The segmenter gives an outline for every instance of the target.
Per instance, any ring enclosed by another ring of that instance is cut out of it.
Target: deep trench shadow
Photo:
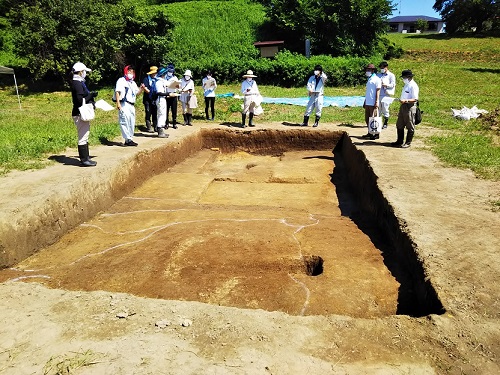
[[[80,166],[80,161],[79,157],[75,156],[76,157],[71,157],[64,155],[53,155],[47,158],[50,160],[52,160],[62,164],[65,165]]]
[[[378,224],[372,216],[368,213],[363,211],[358,203],[358,200],[348,180],[346,165],[339,150],[333,150],[334,169],[331,175],[331,182],[334,184],[342,216],[349,217],[363,233],[367,235],[375,246],[381,253],[385,265],[392,275],[400,285],[398,293],[398,302],[396,314],[400,315],[421,316],[417,300],[413,281],[403,259],[398,258],[397,253],[394,248],[389,237],[383,232]]]

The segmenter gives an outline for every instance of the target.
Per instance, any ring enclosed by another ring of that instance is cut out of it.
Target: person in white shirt
[[[174,129],[177,129],[177,115],[178,99],[177,91],[179,88],[180,81],[178,79],[175,75],[175,68],[173,64],[168,64],[166,68],[167,72],[165,76],[167,91],[166,102],[166,128],[169,129],[169,120],[168,115],[171,110],[172,116],[172,124]]]
[[[376,67],[372,64],[368,64],[365,68],[365,74],[368,78],[367,85],[366,83],[365,100],[363,106],[365,110],[365,122],[369,131],[369,118],[373,116],[375,111],[378,111],[380,96],[380,91],[382,86],[382,82],[380,78],[376,75]],[[379,139],[379,134],[372,135],[369,132],[365,135],[361,138]]]
[[[387,97],[392,97],[395,93],[396,80],[395,76],[388,68],[388,64],[385,60],[379,64],[379,73],[376,75],[382,80],[382,85],[380,93],[380,110],[384,120],[382,128],[387,128],[388,122],[390,115],[389,109],[391,102],[382,100]]]
[[[119,112],[119,116],[118,116],[120,128],[124,141],[124,146],[137,146],[137,143],[133,141],[135,126],[135,107],[136,97],[143,92],[144,86],[142,83],[140,89],[135,82],[135,68],[127,64],[124,69],[124,75],[117,80],[115,90],[116,107]]]
[[[316,109],[315,114],[316,115],[315,120],[313,127],[317,127],[319,125],[319,121],[321,117],[324,99],[324,86],[327,79],[327,75],[323,71],[321,65],[316,65],[314,69],[314,73],[309,79],[307,83],[307,87],[309,99],[304,116],[303,122],[300,126],[308,126],[309,117],[313,110]]]
[[[212,73],[208,70],[206,76],[202,80],[202,86],[204,91],[205,107],[205,114],[207,120],[214,120],[215,116],[215,90],[217,87],[216,80],[212,77]],[[209,116],[209,105],[211,110],[211,119]]]
[[[166,83],[165,76],[167,72],[167,68],[161,67],[158,71],[155,84],[157,95],[156,103],[157,113],[157,130],[159,138],[167,138],[169,134],[166,134],[164,129],[168,128],[167,113],[167,104],[166,99],[168,94],[167,93]],[[176,127],[176,125],[173,126]]]
[[[390,144],[397,147],[407,148],[410,147],[415,131],[415,115],[419,98],[419,88],[417,84],[413,79],[413,74],[411,70],[403,70],[401,75],[404,85],[400,99],[401,104],[396,124],[397,132],[397,141]],[[406,141],[403,144],[404,136],[404,129],[407,129]]]
[[[260,94],[257,84],[254,79],[258,76],[253,74],[253,70],[247,70],[246,74],[242,75],[245,79],[242,83],[241,88],[241,92],[244,96],[244,104],[242,114],[242,126],[246,128],[246,116],[249,112],[249,126],[251,127],[255,126],[253,123],[254,112],[254,108],[259,104],[259,100]]]
[[[192,79],[192,74],[190,70],[186,70],[181,80],[180,86],[180,90],[181,94],[180,99],[182,107],[184,119],[184,125],[192,126],[191,119],[192,121],[192,111],[193,109],[190,102],[191,98],[194,93],[194,83]]]

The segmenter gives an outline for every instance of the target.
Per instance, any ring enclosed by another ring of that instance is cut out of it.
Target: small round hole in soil
[[[306,273],[309,276],[317,276],[323,273],[323,259],[319,256],[312,255],[310,256],[304,256],[304,262]]]

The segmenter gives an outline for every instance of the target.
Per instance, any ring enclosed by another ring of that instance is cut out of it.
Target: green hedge
[[[243,74],[250,68],[258,77],[258,83],[269,85],[277,85],[285,87],[298,87],[303,86],[312,73],[315,65],[320,64],[329,78],[327,86],[353,86],[366,83],[366,78],[364,74],[364,66],[371,62],[377,65],[381,61],[381,57],[368,58],[350,57],[340,57],[334,58],[327,56],[315,56],[308,58],[302,55],[284,51],[277,54],[274,59],[264,58],[249,59],[245,60],[233,57],[225,57],[219,56],[212,58],[193,59],[182,64],[177,70],[177,74],[182,74],[185,69],[191,69],[195,78],[203,76],[206,70],[211,70],[215,78],[221,83],[232,83],[241,81]]]

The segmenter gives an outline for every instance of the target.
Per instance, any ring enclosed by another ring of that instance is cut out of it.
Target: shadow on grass
[[[486,68],[462,68],[465,70],[470,71],[476,73],[496,73],[496,74],[500,73],[500,69]]]

